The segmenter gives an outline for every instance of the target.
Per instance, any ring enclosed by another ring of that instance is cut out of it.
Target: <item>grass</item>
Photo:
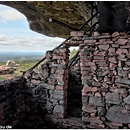
[[[26,60],[24,61],[16,61],[17,65],[18,63],[19,65],[16,70],[15,72],[17,76],[21,76],[22,74],[23,73],[19,71],[25,71],[29,69],[35,65],[38,61],[39,60]],[[38,68],[41,64],[45,63],[43,62],[39,65],[37,65],[39,66],[35,68]]]
[[[0,81],[5,80],[8,78],[0,75]]]

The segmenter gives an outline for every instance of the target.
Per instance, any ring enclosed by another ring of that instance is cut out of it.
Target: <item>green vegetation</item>
[[[71,59],[78,51],[78,49],[76,50],[77,49],[73,49],[70,53],[69,59]]]
[[[6,65],[6,62],[0,62],[0,67],[2,65]]]
[[[8,78],[0,75],[0,81],[5,80]]]
[[[17,65],[18,63],[19,65],[16,70],[15,73],[17,76],[21,76],[22,74],[23,73],[19,71],[25,71],[29,69],[36,64],[39,60],[35,60],[25,59],[27,60],[19,61],[20,60],[15,61]],[[70,58],[69,56],[70,59],[76,54],[78,50],[74,49],[70,52]],[[8,76],[4,75],[0,75],[0,81],[3,80],[9,79],[8,78]],[[3,65],[7,64],[5,63],[7,62],[0,62],[0,66]],[[43,62],[37,67],[36,68],[40,67],[42,63],[43,65],[44,62],[46,61]]]
[[[16,70],[15,72],[17,76],[23,75],[21,74],[23,73],[19,71],[25,71],[29,69],[35,65],[39,60],[26,60],[24,61],[16,61],[17,65],[18,63],[19,65]],[[36,67],[37,69],[40,65],[37,67]],[[44,62],[40,63],[43,64],[43,63]]]

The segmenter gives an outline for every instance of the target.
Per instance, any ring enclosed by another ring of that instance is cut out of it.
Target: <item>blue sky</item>
[[[28,24],[28,23],[25,16],[24,15],[20,13],[16,10],[7,6],[1,5],[0,6],[0,51],[40,51],[44,52],[47,50],[51,50],[57,46],[65,40],[61,38],[58,38],[48,37],[30,30]]]

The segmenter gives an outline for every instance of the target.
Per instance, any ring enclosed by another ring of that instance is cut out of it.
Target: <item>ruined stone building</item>
[[[6,2],[1,1],[0,4],[4,4],[15,8],[24,14],[27,18],[30,28],[35,31],[50,36],[56,36],[66,38],[70,35],[71,36],[58,47],[51,51],[47,51],[45,56],[46,62],[37,69],[32,68],[26,72],[20,77],[6,81],[0,82],[0,125],[3,126],[10,125],[14,128],[75,128],[79,129],[96,128],[100,128],[104,129],[109,128],[113,129],[126,128],[130,128],[130,33],[129,35],[130,27],[130,2],[103,2],[67,1],[63,2],[59,1],[42,1],[12,2],[14,1]],[[71,46],[75,46],[79,47],[79,52],[73,58],[69,60],[69,49]]]

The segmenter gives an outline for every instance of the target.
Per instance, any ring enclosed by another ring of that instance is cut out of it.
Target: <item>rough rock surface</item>
[[[90,22],[88,26],[85,26],[84,30],[87,30],[89,26],[97,21],[99,21],[99,26],[98,30],[102,32],[113,32],[118,31],[120,32],[125,31],[129,31],[130,29],[130,9],[129,11],[130,6],[130,2],[128,1],[102,1],[98,2],[78,1],[0,1],[0,4],[2,4],[10,6],[16,9],[22,13],[26,16],[29,24],[30,29],[32,29],[32,30],[48,36],[55,36],[65,38],[69,35],[70,31],[74,31],[78,28],[89,19],[92,15],[92,9],[93,11],[93,15],[98,9],[99,13],[99,16],[92,21],[92,23]]]
[[[86,21],[91,17],[91,6],[90,2],[80,1],[25,1],[15,1],[2,2],[1,0],[0,4],[4,4],[12,7],[16,9],[22,13],[26,16],[29,24],[30,29],[31,29],[42,34],[44,34],[48,36],[56,36],[65,38],[69,36],[70,31],[74,30],[78,28]],[[54,20],[54,22],[49,22],[49,20]]]

